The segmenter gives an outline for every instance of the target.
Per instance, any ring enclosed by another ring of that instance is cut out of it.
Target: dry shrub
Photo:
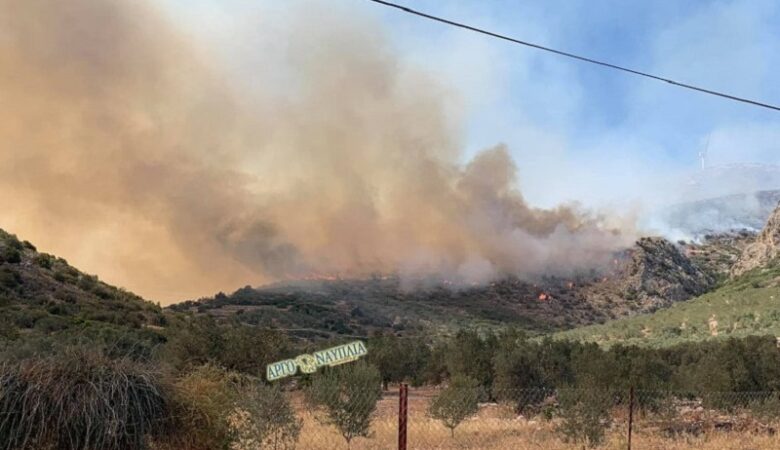
[[[231,424],[229,418],[233,414],[238,396],[236,385],[238,381],[237,377],[229,372],[212,365],[206,365],[195,369],[175,382],[173,394],[175,406],[174,417],[177,433],[169,435],[167,440],[158,441],[154,447],[169,450],[203,450],[228,448],[238,437],[236,428]]]
[[[261,448],[280,450],[294,447],[300,431],[301,424],[290,404],[280,389],[264,385],[255,379],[211,365],[204,365],[193,370],[174,383],[175,425],[176,433],[167,435],[167,439],[156,442],[154,447],[160,450],[195,450]]]
[[[145,449],[150,439],[162,439],[173,430],[169,427],[170,404],[156,372],[147,366],[127,359],[111,359],[98,352],[70,349],[59,355],[25,360],[0,366],[0,449],[9,450],[44,449],[119,450]]]

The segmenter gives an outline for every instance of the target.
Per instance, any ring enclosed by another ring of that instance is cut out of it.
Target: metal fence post
[[[635,394],[633,385],[632,387],[631,385],[629,395],[629,405],[628,428],[628,450],[631,450],[632,446],[632,432],[633,422],[634,400],[634,396]]]
[[[408,399],[408,384],[402,383],[399,387],[399,405],[398,428],[398,450],[407,450],[407,421]]]

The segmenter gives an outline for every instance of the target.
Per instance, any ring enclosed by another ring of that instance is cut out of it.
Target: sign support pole
[[[405,383],[401,383],[399,387],[399,405],[398,438],[398,450],[407,450],[407,421],[408,399],[408,385]]]

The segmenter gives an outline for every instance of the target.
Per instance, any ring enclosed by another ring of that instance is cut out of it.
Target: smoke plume
[[[463,165],[460,152],[458,114],[445,89],[420,71],[403,63],[376,31],[376,25],[350,16],[294,20],[285,37],[284,84],[246,88],[148,2],[132,0],[0,0],[0,226],[38,244],[42,249],[67,257],[71,263],[155,300],[170,301],[273,280],[322,275],[359,276],[377,272],[413,275],[444,274],[468,282],[481,282],[499,275],[573,270],[598,264],[630,238],[600,217],[567,206],[543,210],[530,207],[516,189],[516,167],[502,144],[484,151]]]

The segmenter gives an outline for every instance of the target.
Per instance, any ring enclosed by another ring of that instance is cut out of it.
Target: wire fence
[[[578,449],[591,448],[614,449],[659,449],[764,450],[780,448],[780,437],[776,434],[780,423],[780,392],[712,392],[700,394],[652,391],[613,391],[574,389],[540,390],[509,390],[490,392],[480,389],[417,388],[409,390],[404,400],[397,389],[384,392],[374,407],[372,397],[345,399],[341,396],[342,408],[351,403],[356,407],[351,411],[339,411],[313,405],[298,393],[289,393],[302,426],[294,448],[323,450],[328,449]],[[370,408],[367,431],[349,436],[344,430],[354,426],[365,413]],[[399,430],[406,428],[405,442],[400,442]]]
[[[275,450],[306,449],[314,450],[457,449],[543,449],[547,450],[582,449],[676,450],[691,449],[716,450],[767,450],[780,448],[780,392],[684,392],[580,389],[485,389],[479,386],[451,384],[447,387],[395,388],[385,391],[374,385],[339,385],[334,383],[282,391],[269,388],[259,397],[264,403],[253,400],[231,415],[231,421],[242,438],[235,440],[231,448],[237,450],[271,449]],[[9,441],[9,423],[33,419],[6,408],[0,416],[0,449],[37,448],[29,445],[16,445]],[[164,444],[154,442],[134,447],[155,450],[210,448],[203,441],[211,431],[204,429],[203,434],[193,433],[188,440]],[[107,436],[138,429],[147,422],[130,417],[113,417],[104,425],[113,427]],[[103,431],[99,423],[89,423],[61,428],[93,438]],[[57,448],[110,448],[97,446],[75,447],[67,442],[81,442],[74,433]],[[242,430],[249,412],[262,419],[251,426],[252,430]],[[180,423],[167,417],[163,422]]]

